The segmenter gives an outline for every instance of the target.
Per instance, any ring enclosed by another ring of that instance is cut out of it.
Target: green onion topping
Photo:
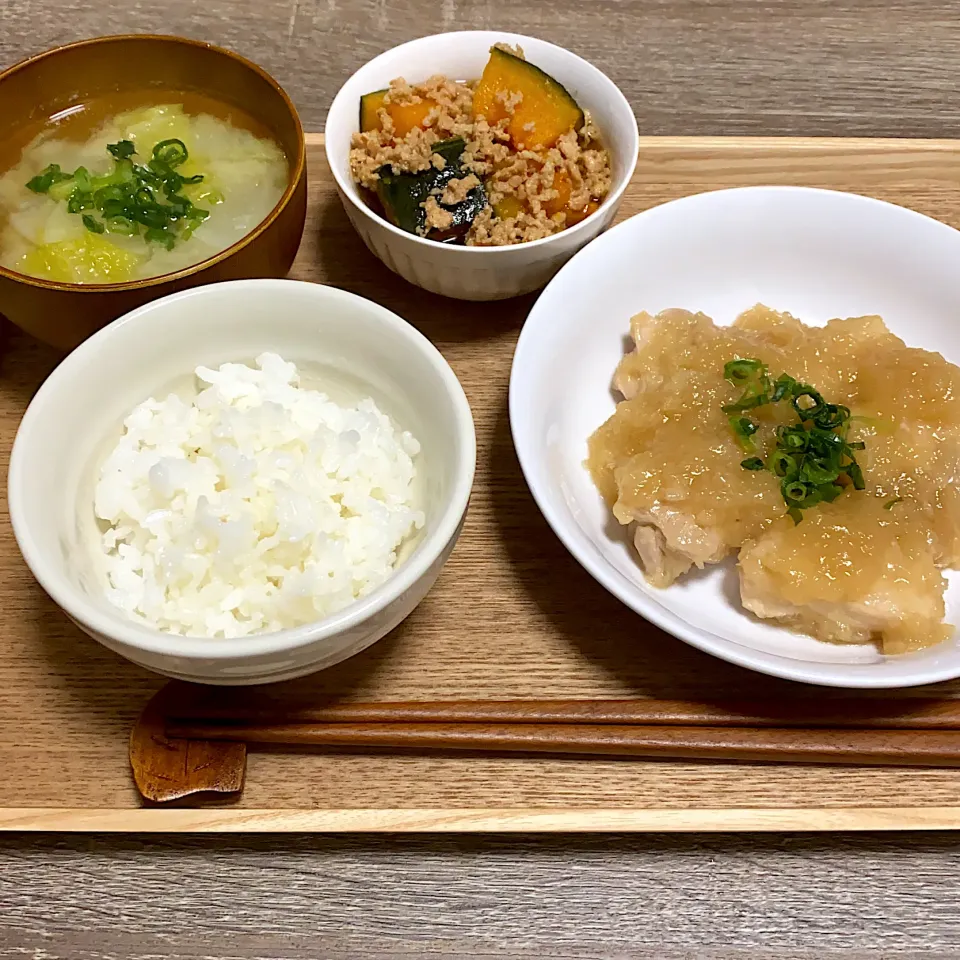
[[[128,236],[142,235],[147,241],[159,243],[168,249],[187,239],[209,215],[209,211],[198,208],[181,192],[183,186],[203,182],[203,174],[184,177],[176,171],[189,157],[185,144],[179,138],[157,142],[146,165],[135,163],[136,150],[133,141],[124,140],[108,145],[107,150],[114,160],[114,171],[96,178],[84,167],[79,167],[72,173],[67,173],[53,163],[26,184],[30,190],[66,202],[68,212],[81,215],[85,228],[96,235],[106,233]]]
[[[757,359],[738,359],[726,363],[723,377],[742,391],[738,400],[723,407],[737,441],[744,450],[752,453],[756,447],[753,437],[759,427],[742,413],[769,404],[789,401],[798,419],[798,423],[776,427],[776,445],[766,458],[752,456],[741,461],[741,468],[751,471],[767,470],[778,479],[788,515],[798,524],[802,518],[802,511],[822,502],[833,502],[848,485],[857,490],[865,489],[865,479],[853,451],[864,449],[865,443],[846,441],[852,413],[847,406],[827,402],[818,391],[784,373],[775,380],[769,378],[766,365]],[[897,501],[889,501],[888,510]]]
[[[58,164],[50,164],[45,170],[26,183],[27,188],[36,193],[47,193],[53,185],[65,180],[71,179],[71,175],[63,172]]]
[[[131,140],[122,140],[118,142],[107,146],[107,150],[115,159],[120,160],[128,159],[136,153],[135,146]]]

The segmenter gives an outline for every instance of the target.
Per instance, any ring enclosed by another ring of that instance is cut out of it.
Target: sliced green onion
[[[810,440],[809,433],[801,428],[786,428],[780,439],[783,446],[787,449],[793,452],[798,452],[804,450],[809,444]]]
[[[77,189],[85,193],[92,191],[92,180],[88,171],[85,167],[81,166],[74,170],[73,179]]]
[[[77,213],[95,208],[95,202],[92,194],[75,189],[71,194],[67,202],[67,210],[71,213]]]
[[[816,488],[822,500],[826,502],[833,502],[839,495],[843,493],[843,487],[833,483],[823,483]]]
[[[824,406],[823,397],[816,391],[806,385],[794,390],[791,403],[802,421],[815,419]],[[810,401],[805,404],[801,401]]]
[[[117,160],[125,160],[133,156],[136,152],[134,143],[129,140],[122,140],[118,142],[107,146],[108,152]]]
[[[799,471],[801,479],[809,483],[820,484],[832,481],[837,478],[837,470],[831,461],[826,459],[818,459],[806,457]]]
[[[76,188],[74,179],[70,177],[52,185],[47,192],[47,196],[59,202],[67,200],[74,192]]]
[[[899,503],[904,502],[904,498],[898,497],[887,501],[884,505],[884,510],[891,510],[893,506]]]
[[[816,425],[822,429],[831,430],[838,428],[848,421],[850,416],[850,410],[845,406],[833,404],[824,404],[822,408],[815,418]]]
[[[781,478],[793,478],[797,476],[799,472],[798,464],[794,456],[782,450],[777,450],[771,455],[769,468],[774,475]]]
[[[151,227],[143,234],[146,240],[159,243],[169,250],[173,249],[177,238],[174,234],[162,227]]]
[[[743,412],[763,405],[768,402],[766,394],[743,399],[733,404],[726,405],[722,408],[725,413],[732,413]]]
[[[753,434],[757,431],[757,426],[748,419],[743,417],[730,416],[728,419],[732,430],[736,438],[742,449],[748,452],[752,452],[755,448],[754,444],[751,438]]]
[[[861,469],[858,462],[854,461],[844,467],[845,471],[850,478],[856,490],[861,490],[865,489],[865,480]]]
[[[762,375],[766,370],[766,366],[758,359],[738,359],[724,364],[724,378],[728,380],[735,385],[740,386]]]
[[[182,140],[176,139],[168,139],[157,143],[154,147],[152,153],[152,159],[171,168],[182,165],[188,159],[188,151]]]
[[[807,498],[811,490],[810,485],[801,481],[793,480],[785,480],[781,486],[781,490],[785,500],[799,504]]]
[[[134,236],[139,234],[139,225],[135,222],[123,216],[113,216],[111,217],[105,217],[103,222],[106,230],[108,233],[126,236]]]
[[[53,163],[26,184],[33,192],[49,194],[52,199],[66,203],[68,212],[81,215],[85,228],[94,234],[108,232],[120,235],[137,235],[144,226],[144,238],[170,249],[179,242],[186,240],[209,215],[209,211],[197,207],[181,191],[184,185],[200,183],[204,179],[202,174],[184,177],[174,171],[188,159],[187,147],[180,139],[168,139],[156,144],[146,165],[136,164],[130,159],[137,153],[133,141],[123,140],[107,146],[108,153],[114,158],[114,170],[96,178],[82,165],[69,174]]]
[[[50,164],[47,168],[27,182],[26,186],[33,192],[40,194],[47,193],[53,185],[62,181],[70,179],[71,175],[63,172],[58,164]]]
[[[767,367],[758,360],[733,360],[724,366],[724,378],[744,388],[739,400],[722,407],[738,440],[745,449],[753,450],[755,444],[749,437],[758,430],[753,422],[736,414],[767,404],[788,400],[799,418],[798,423],[777,426],[775,430],[776,446],[765,460],[757,455],[741,461],[741,468],[753,471],[767,470],[781,481],[781,492],[791,517],[798,523],[802,517],[802,511],[822,502],[832,502],[845,491],[843,484],[849,482],[855,490],[865,490],[865,480],[854,451],[866,449],[863,441],[847,442],[846,437],[852,417],[850,409],[844,405],[827,403],[817,390],[784,373],[774,380],[767,376]]]
[[[794,378],[786,374],[782,374],[774,383],[771,398],[771,402],[778,402],[784,398],[787,394],[791,394],[797,382]]]

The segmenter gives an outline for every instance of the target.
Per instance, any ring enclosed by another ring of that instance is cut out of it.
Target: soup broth
[[[22,142],[6,148],[11,165],[0,179],[0,265],[13,271],[52,281],[88,284],[120,283],[173,273],[213,257],[249,234],[275,207],[289,182],[288,161],[279,145],[247,115],[205,97],[171,92],[146,98],[127,97],[71,108],[24,134]]]

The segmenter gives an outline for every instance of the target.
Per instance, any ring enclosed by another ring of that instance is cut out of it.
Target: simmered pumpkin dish
[[[691,570],[738,555],[741,601],[748,611],[831,643],[876,643],[885,653],[899,653],[940,642],[952,632],[944,623],[944,568],[960,568],[960,369],[936,353],[908,347],[875,316],[832,320],[823,327],[808,326],[791,316],[759,306],[744,313],[729,327],[716,326],[708,316],[676,310],[634,316],[630,329],[636,349],[621,361],[614,380],[622,399],[612,417],[590,437],[588,467],[618,521],[629,528],[647,580],[664,588]]]
[[[432,240],[482,246],[515,244],[547,237],[577,223],[595,211],[611,188],[611,162],[589,117],[561,84],[525,59],[521,50],[498,45],[493,48],[480,80],[460,83],[439,75],[413,87],[401,78],[393,80],[388,88],[364,95],[360,102],[360,130],[353,138],[350,159],[351,173],[371,207],[401,229]]]

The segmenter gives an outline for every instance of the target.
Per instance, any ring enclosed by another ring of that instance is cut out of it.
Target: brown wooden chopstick
[[[248,743],[464,751],[505,752],[734,761],[942,767],[960,767],[960,731],[864,730],[657,726],[599,724],[352,723],[255,725],[193,724],[170,724],[166,727],[168,736],[185,739],[242,741]]]
[[[352,703],[293,706],[263,703],[252,705],[213,700],[184,706],[172,712],[169,719],[184,723],[259,725],[317,724],[321,723],[600,724],[667,726],[847,728],[868,729],[960,730],[960,699],[908,698],[894,699],[823,699],[703,703],[690,701],[642,699],[610,700],[409,701],[373,703]]]

